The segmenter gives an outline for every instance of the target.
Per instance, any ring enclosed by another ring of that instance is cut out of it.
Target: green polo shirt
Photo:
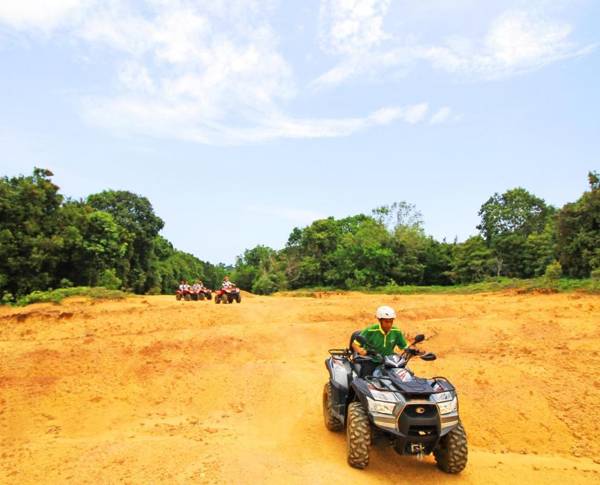
[[[392,327],[387,334],[383,332],[380,324],[376,323],[364,329],[360,335],[366,339],[369,349],[386,356],[394,353],[394,349],[397,345],[401,349],[407,348],[408,344],[401,330],[397,329],[396,327]]]

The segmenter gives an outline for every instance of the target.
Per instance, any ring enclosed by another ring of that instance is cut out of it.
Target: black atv
[[[417,335],[413,343],[403,353],[383,357],[368,350],[365,340],[356,332],[352,335],[348,349],[329,349],[330,357],[325,362],[330,378],[323,391],[323,407],[325,426],[332,431],[341,431],[346,425],[348,463],[355,468],[365,468],[369,462],[369,450],[373,436],[387,437],[400,455],[415,455],[419,457],[433,453],[438,467],[446,473],[459,473],[466,467],[468,454],[466,434],[458,415],[458,400],[456,390],[446,378],[438,377],[427,379],[416,377],[407,365],[412,357],[417,356],[426,361],[436,360],[435,354],[421,352],[411,347],[424,340],[424,335]],[[369,352],[363,357],[352,351],[352,343],[356,339]]]

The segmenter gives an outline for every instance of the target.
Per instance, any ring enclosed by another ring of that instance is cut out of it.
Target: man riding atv
[[[334,432],[346,429],[347,457],[349,465],[363,469],[369,464],[369,450],[375,438],[382,438],[393,446],[396,452],[402,455],[422,456],[433,454],[438,468],[447,473],[460,473],[467,464],[468,450],[466,433],[460,419],[457,390],[447,378],[440,376],[425,378],[417,376],[407,365],[415,357],[426,362],[436,360],[436,355],[417,350],[415,345],[425,340],[424,334],[417,334],[409,344],[400,330],[392,326],[396,315],[392,308],[383,306],[378,308],[376,313],[379,323],[352,334],[348,348],[329,349],[330,357],[324,362],[330,377],[323,390],[323,407],[324,423],[327,429]]]
[[[352,341],[352,349],[360,355],[367,356],[367,348],[358,341],[364,339],[369,349],[382,356],[392,355],[408,348],[408,344],[401,330],[392,325],[396,316],[395,310],[388,306],[380,306],[375,313],[379,323],[367,327],[363,330]],[[363,363],[362,375],[370,375],[375,368],[382,362],[376,358],[371,361]]]
[[[191,288],[187,281],[188,280],[182,279],[178,288],[176,292],[176,299],[179,300],[183,299],[186,300],[190,300],[191,298]]]
[[[205,298],[209,300],[212,298],[212,291],[204,285],[202,281],[201,280],[197,280],[195,285],[194,286],[198,285],[198,297],[201,301]]]
[[[234,283],[230,281],[228,276],[225,276],[222,284],[222,288],[216,292],[215,303],[218,304],[222,302],[231,304],[234,300],[235,301],[240,304],[241,300],[241,296],[239,288]]]

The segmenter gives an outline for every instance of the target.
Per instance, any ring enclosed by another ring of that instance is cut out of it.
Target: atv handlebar
[[[417,334],[411,344],[403,350],[404,351],[400,354],[407,364],[413,356],[418,356],[427,361],[431,361],[436,359],[435,354],[414,348],[413,346],[426,340],[424,334]],[[379,361],[383,362],[385,356],[369,348],[366,341],[363,336],[358,336],[356,339],[363,347],[366,351],[366,355],[362,355],[352,349],[347,349],[347,354],[348,356],[352,355],[355,360],[361,360],[372,361],[376,359]]]

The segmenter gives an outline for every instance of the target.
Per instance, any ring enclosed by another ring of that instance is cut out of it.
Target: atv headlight
[[[383,414],[394,414],[395,403],[376,401],[368,397],[367,398],[368,406],[370,411]]]
[[[397,395],[392,392],[387,392],[379,391],[373,388],[369,388],[370,393],[376,401],[381,401],[393,403],[399,402],[398,401]]]
[[[456,412],[457,408],[457,404],[458,402],[456,397],[455,396],[452,400],[444,402],[438,402],[438,406],[440,414],[448,414],[454,412]]]
[[[445,391],[447,392],[435,393],[431,395],[431,396],[434,401],[439,403],[440,402],[451,401],[454,397],[454,393],[453,393],[449,391]]]

